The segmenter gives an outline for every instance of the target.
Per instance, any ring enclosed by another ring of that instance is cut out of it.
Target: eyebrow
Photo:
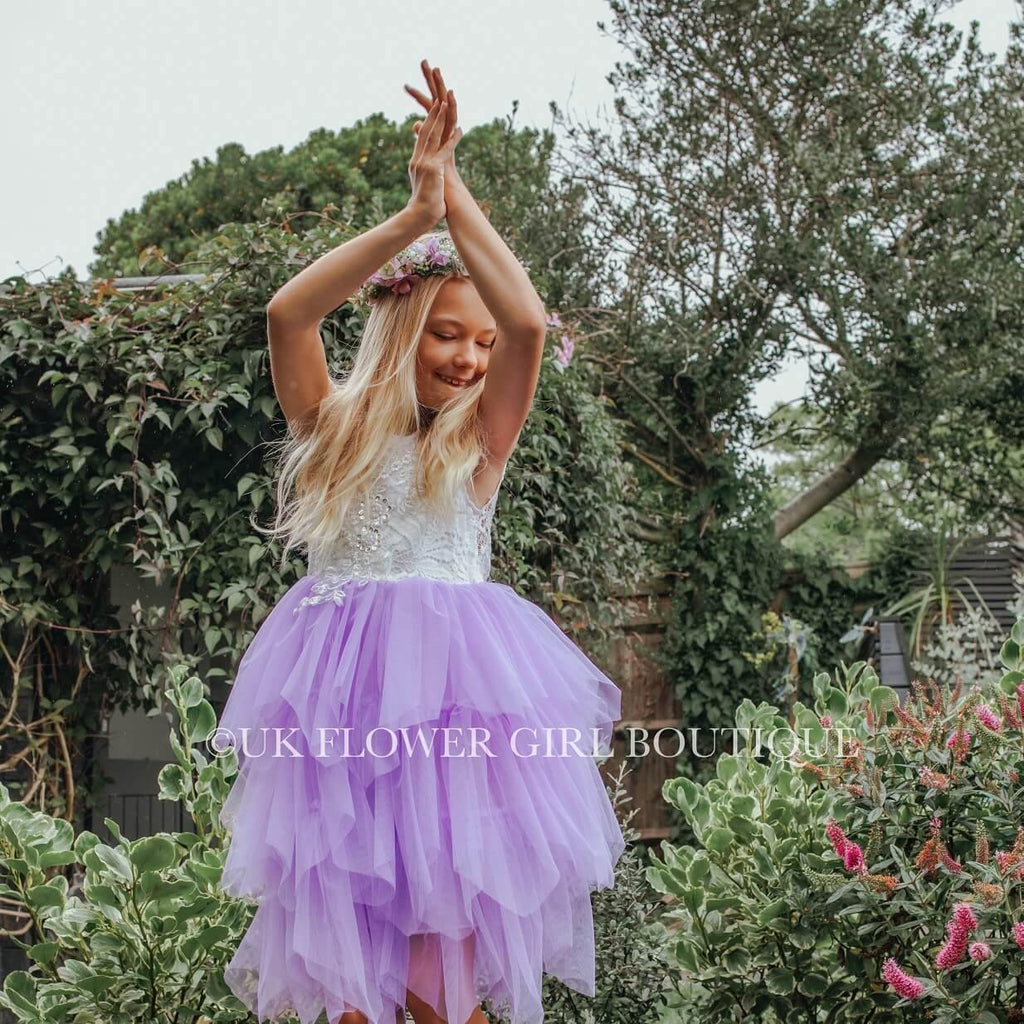
[[[458,326],[463,326],[462,320],[452,315],[445,315],[432,315],[431,319],[436,322],[444,321],[452,323]],[[496,332],[497,328],[486,328],[483,333],[489,333]]]

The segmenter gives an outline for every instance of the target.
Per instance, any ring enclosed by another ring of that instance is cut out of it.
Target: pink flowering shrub
[[[573,328],[569,325],[563,323],[557,312],[550,312],[545,319],[549,330],[549,334],[553,334],[557,339],[553,345],[552,350],[558,365],[563,369],[567,368],[572,358],[576,343],[573,336]]]
[[[1004,673],[967,691],[917,681],[904,707],[864,662],[814,678],[814,709],[798,703],[789,722],[768,705],[741,704],[735,719],[740,736],[775,733],[765,752],[751,739],[737,753],[719,755],[716,778],[702,787],[685,778],[667,781],[663,795],[684,813],[698,844],[680,848],[662,843],[663,860],[653,855],[648,879],[674,903],[669,927],[675,958],[686,981],[707,995],[690,1020],[831,1021],[1009,1024],[1024,1021],[1024,805],[1024,618],[1020,619],[1000,652]]]

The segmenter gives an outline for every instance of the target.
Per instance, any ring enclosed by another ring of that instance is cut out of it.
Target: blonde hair
[[[416,493],[442,515],[452,511],[459,489],[465,488],[486,448],[477,415],[483,379],[445,401],[426,425],[416,391],[416,358],[420,338],[436,296],[451,277],[470,278],[457,272],[420,278],[407,295],[384,294],[371,306],[350,371],[339,379],[332,379],[330,389],[319,405],[314,426],[297,434],[291,425],[281,443],[276,484],[276,517],[268,529],[250,520],[257,532],[285,541],[280,561],[283,568],[290,550],[301,544],[310,552],[327,550],[343,529],[347,514],[376,478],[392,435],[416,432],[419,469],[415,479]]]

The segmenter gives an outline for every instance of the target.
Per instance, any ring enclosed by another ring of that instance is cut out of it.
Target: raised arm
[[[322,319],[352,296],[374,272],[445,216],[442,164],[454,142],[444,148],[438,145],[446,113],[444,104],[436,104],[426,119],[409,166],[412,194],[407,206],[386,221],[324,254],[281,287],[266,306],[272,378],[278,401],[288,422],[297,432],[315,420],[317,408],[329,390],[329,379],[324,348],[318,327]]]
[[[478,206],[458,172],[452,152],[444,166],[444,193],[448,230],[480,296],[496,320],[497,332],[493,353],[490,357],[480,400],[479,415],[494,462],[504,463],[513,451],[531,407],[540,371],[547,328],[545,308],[527,273]],[[454,93],[446,88],[439,68],[431,68],[425,60],[420,65],[430,91],[429,97],[406,84],[405,89],[427,110],[440,99],[447,99],[451,114],[447,125],[455,125],[458,110]],[[429,119],[413,129],[425,132]]]
[[[321,320],[353,295],[370,275],[432,226],[429,216],[408,206],[384,222],[324,254],[279,289],[266,307],[272,378],[278,401],[287,420],[300,430],[314,420],[319,403],[328,392],[329,378],[324,347],[319,328]]]
[[[479,416],[495,462],[504,463],[512,453],[531,408],[539,376],[547,328],[545,308],[526,271],[481,211],[468,189],[457,174],[450,180],[446,170],[446,197],[448,230],[481,298],[494,317],[497,328],[494,350],[490,357],[480,399]]]

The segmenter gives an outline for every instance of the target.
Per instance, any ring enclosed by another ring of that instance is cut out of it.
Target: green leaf
[[[29,888],[26,893],[26,902],[29,908],[37,911],[49,907],[63,907],[65,902],[65,892],[56,884],[46,883]]]
[[[878,717],[893,704],[896,698],[893,690],[889,686],[881,685],[871,689],[868,696],[869,704],[874,715]]]
[[[5,995],[11,1002],[13,1007],[26,1013],[26,1019],[30,1021],[38,1019],[38,1011],[35,1004],[36,998],[36,983],[34,978],[26,971],[17,970],[10,973],[4,980],[3,988]]]
[[[50,850],[41,854],[39,858],[39,867],[44,868],[60,866],[78,862],[78,857],[74,850]]]
[[[748,972],[751,960],[749,953],[745,949],[737,948],[727,952],[723,955],[722,961],[732,974],[743,975]]]
[[[799,991],[804,995],[812,998],[821,996],[828,987],[828,978],[823,974],[811,972],[802,975],[798,986]]]
[[[707,857],[703,852],[698,854],[694,857],[687,870],[687,878],[691,885],[698,885],[709,875],[711,866]]]
[[[30,946],[26,952],[29,957],[38,963],[43,964],[52,963],[56,957],[60,947],[58,943],[54,942],[41,942]]]
[[[735,838],[733,833],[729,828],[719,827],[712,830],[707,837],[705,841],[705,845],[707,849],[717,853],[724,853],[733,845]]]
[[[140,839],[131,845],[130,858],[138,873],[146,871],[159,871],[172,865],[176,860],[176,852],[174,844],[164,836],[157,835]]]
[[[177,764],[166,764],[158,773],[159,793],[161,798],[180,801],[187,791],[187,777],[183,768]]]
[[[95,856],[107,870],[111,872],[124,882],[129,884],[134,880],[128,859],[120,849],[116,849],[103,845],[98,845],[89,852],[89,856]]]
[[[200,743],[209,738],[216,728],[217,724],[216,714],[212,706],[207,700],[203,699],[197,704],[188,708],[186,719],[189,734],[193,743]]]
[[[1004,667],[1008,670],[1016,670],[1021,668],[1021,654],[1022,646],[1010,638],[1005,641],[1000,650],[1000,658]]]
[[[788,995],[793,992],[795,985],[795,979],[793,974],[790,970],[783,968],[775,968],[766,973],[765,984],[769,992],[775,995]]]
[[[748,794],[739,794],[732,797],[730,804],[730,809],[733,815],[744,817],[753,817],[757,807],[757,803],[754,797]]]
[[[756,917],[758,924],[762,926],[768,926],[785,915],[788,919],[789,907],[787,901],[783,899],[778,899],[768,904],[759,911]]]
[[[202,680],[195,676],[191,676],[181,684],[182,700],[185,707],[192,707],[196,705],[203,699],[204,691]]]

